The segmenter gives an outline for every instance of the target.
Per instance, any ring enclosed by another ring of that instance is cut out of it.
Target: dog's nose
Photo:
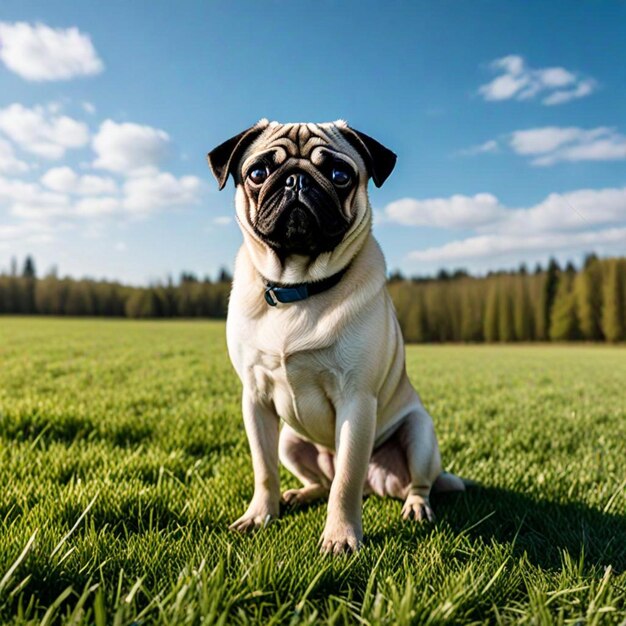
[[[303,173],[299,173],[295,174],[292,174],[288,176],[285,182],[285,187],[288,189],[299,191],[307,189],[309,187],[310,179],[308,175]]]

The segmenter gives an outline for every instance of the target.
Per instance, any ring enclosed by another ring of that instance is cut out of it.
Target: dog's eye
[[[254,184],[260,184],[265,181],[268,176],[268,167],[261,165],[257,165],[249,172],[248,177]]]
[[[351,174],[344,169],[338,167],[334,167],[332,171],[332,182],[336,185],[340,187],[346,186],[350,183],[351,179]]]

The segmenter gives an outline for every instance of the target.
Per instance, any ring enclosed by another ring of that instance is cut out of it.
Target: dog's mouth
[[[339,244],[349,227],[349,223],[342,214],[339,206],[332,206],[322,194],[311,193],[283,194],[281,198],[269,198],[260,211],[254,228],[265,242],[281,255],[298,254],[312,256],[332,250]]]

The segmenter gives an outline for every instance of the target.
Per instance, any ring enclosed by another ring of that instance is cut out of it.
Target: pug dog
[[[291,506],[328,498],[328,513],[320,544],[321,552],[335,554],[357,551],[362,541],[362,499],[367,494],[403,499],[402,516],[405,520],[434,521],[429,495],[434,491],[465,490],[462,479],[443,472],[433,422],[407,378],[402,334],[387,289],[384,255],[372,234],[372,213],[367,190],[369,178],[379,188],[395,168],[396,155],[377,141],[340,120],[332,123],[280,123],[263,120],[223,143],[208,154],[208,162],[221,190],[231,175],[236,185],[236,217],[244,238],[237,257],[227,319],[228,353],[243,385],[242,412],[254,470],[254,492],[247,510],[230,528],[244,532],[263,527],[280,513],[279,460],[303,485],[283,492],[282,500]]]

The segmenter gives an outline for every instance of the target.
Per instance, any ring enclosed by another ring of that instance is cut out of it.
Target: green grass
[[[438,522],[431,527],[400,522],[400,502],[370,498],[364,504],[365,547],[356,557],[332,559],[318,555],[316,544],[323,527],[326,505],[289,513],[261,533],[241,537],[228,532],[227,525],[242,513],[252,490],[251,464],[239,412],[240,385],[227,359],[223,324],[206,322],[147,322],[0,318],[0,622],[8,623],[197,624],[441,624],[445,623],[624,624],[626,617],[626,349],[590,346],[410,346],[407,352],[409,374],[434,417],[446,467],[483,485],[472,492],[435,501]],[[283,471],[283,485],[295,486],[295,480]]]

